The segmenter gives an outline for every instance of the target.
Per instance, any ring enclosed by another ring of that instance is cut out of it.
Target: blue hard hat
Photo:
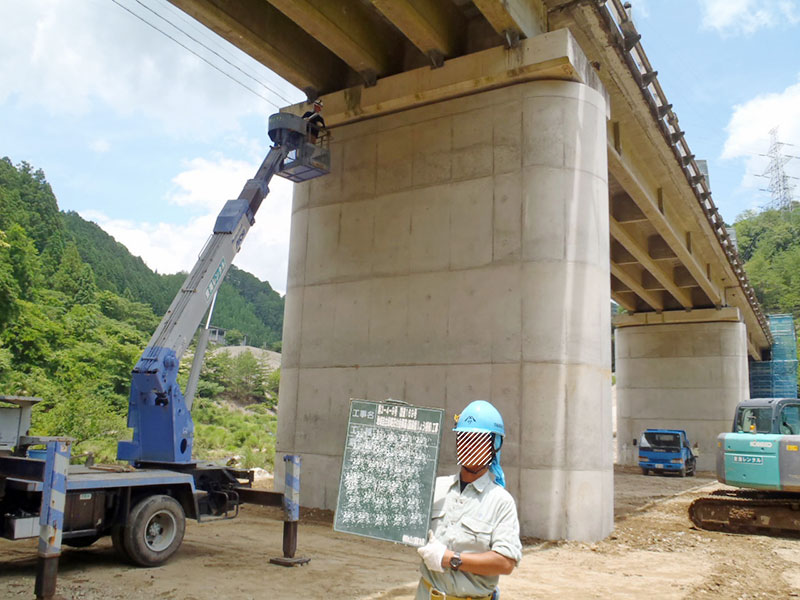
[[[490,403],[484,400],[477,400],[472,402],[463,410],[461,414],[456,416],[456,424],[453,431],[458,432],[487,432],[494,433],[500,436],[505,436],[505,430],[503,420],[499,411]]]

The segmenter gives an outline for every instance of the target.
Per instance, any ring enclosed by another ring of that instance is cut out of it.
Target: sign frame
[[[416,406],[397,400],[376,401],[351,398],[348,416],[347,433],[343,450],[334,526],[334,531],[418,547],[425,544],[432,510],[445,415],[445,409]],[[375,496],[380,504],[386,504],[387,487],[397,487],[392,485],[402,474],[415,467],[416,477],[402,482],[409,485],[411,490],[429,488],[429,493],[419,498],[419,503],[413,505],[413,499],[409,497],[406,505],[419,508],[409,511],[413,525],[402,524],[403,517],[394,512],[389,515],[381,513],[376,520],[382,516],[387,523],[354,524],[352,520],[363,520],[364,516],[375,517],[367,502],[357,499],[354,504],[368,507],[355,514],[350,499],[353,490],[363,481],[374,486],[364,488],[368,493],[364,497]],[[373,470],[353,468],[354,463],[364,465],[365,461],[375,458],[376,443],[389,443],[398,458],[376,465]],[[390,517],[401,524],[387,524]]]

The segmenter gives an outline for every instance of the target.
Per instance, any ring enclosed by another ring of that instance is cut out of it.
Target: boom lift
[[[134,368],[129,399],[128,426],[133,429],[132,440],[118,443],[118,459],[131,463],[131,467],[70,466],[67,477],[62,539],[66,545],[83,547],[110,533],[117,552],[139,566],[156,566],[167,560],[182,543],[186,516],[201,521],[235,517],[242,502],[279,506],[288,504],[283,494],[253,490],[248,482],[240,482],[248,473],[209,463],[196,462],[192,455],[194,432],[191,409],[209,328],[202,332],[185,395],[177,383],[178,366],[204,315],[211,312],[216,292],[252,225],[273,174],[301,182],[329,173],[330,159],[325,136],[310,138],[306,121],[295,115],[280,112],[269,117],[268,133],[274,144],[253,178],[248,181],[237,199],[229,200],[220,212],[212,234],[204,246],[197,261]],[[0,444],[0,535],[11,540],[39,536],[39,514],[44,488],[44,461],[25,457],[29,446],[50,440],[26,436],[32,400],[16,398],[6,412],[0,410],[0,431],[5,414],[17,432],[4,453]],[[292,530],[284,529],[284,555],[293,557],[297,522]],[[13,456],[6,456],[13,445]]]
[[[737,533],[800,536],[800,398],[743,400],[737,407],[732,432],[719,434],[716,464],[717,477],[720,482],[740,489],[732,490],[720,490],[709,496],[697,499],[689,506],[689,515],[695,525],[704,529]]]

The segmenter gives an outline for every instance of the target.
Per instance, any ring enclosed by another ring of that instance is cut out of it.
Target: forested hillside
[[[77,452],[91,450],[104,460],[114,459],[117,440],[131,438],[125,423],[131,371],[185,275],[158,276],[93,223],[86,222],[76,214],[59,212],[55,197],[42,172],[23,162],[16,168],[8,158],[0,159],[0,395],[38,396],[44,399],[34,412],[34,429],[37,434],[73,436],[78,442]],[[194,413],[197,426],[196,446],[201,458],[232,452],[247,454],[250,465],[271,463],[274,445],[275,418],[271,411],[276,400],[277,378],[248,353],[232,358],[221,353],[206,361]],[[234,270],[220,289],[214,323],[222,327],[239,329],[248,335],[252,345],[279,343],[284,300],[268,286],[243,271]]]
[[[788,313],[793,315],[796,329],[800,328],[800,203],[794,203],[791,210],[746,211],[737,219],[734,225],[736,231],[740,255],[745,262],[745,268],[748,276],[766,313]]]
[[[86,221],[73,211],[61,214],[67,240],[75,242],[82,259],[93,268],[97,287],[152,306],[157,315],[163,315],[186,277],[186,273],[168,275],[158,274],[149,269],[140,258],[131,255],[129,251],[94,223]],[[220,289],[212,323],[218,327],[237,330],[247,335],[249,344],[258,347],[272,347],[281,339],[284,300],[268,283],[262,282],[252,275],[232,266]],[[198,252],[205,240],[197,240]]]
[[[745,263],[747,274],[757,293],[759,299],[768,313],[779,312],[794,314],[795,318],[800,317],[800,204],[795,203],[794,208],[786,211],[768,210],[758,213],[751,211],[746,212],[737,219],[735,226],[740,254]]]

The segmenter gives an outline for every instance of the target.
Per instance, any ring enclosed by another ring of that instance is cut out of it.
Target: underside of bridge
[[[701,446],[700,468],[711,468],[716,433],[726,430],[736,403],[747,395],[747,356],[759,361],[771,342],[769,329],[712,197],[708,184],[620,0],[171,0],[174,4],[307,93],[325,99],[325,119],[332,132],[332,173],[295,188],[279,412],[278,450],[304,455],[304,505],[334,508],[350,397],[400,398],[417,405],[439,406],[454,414],[474,398],[488,398],[503,411],[509,429],[502,459],[519,505],[523,534],[546,538],[601,539],[613,527],[611,381],[609,299],[626,309],[617,319],[617,447],[621,461],[636,462],[634,440],[646,426],[681,427]],[[440,461],[445,472],[455,468],[454,455],[444,450]],[[449,431],[442,447],[454,447]],[[307,103],[286,110],[306,111]]]

